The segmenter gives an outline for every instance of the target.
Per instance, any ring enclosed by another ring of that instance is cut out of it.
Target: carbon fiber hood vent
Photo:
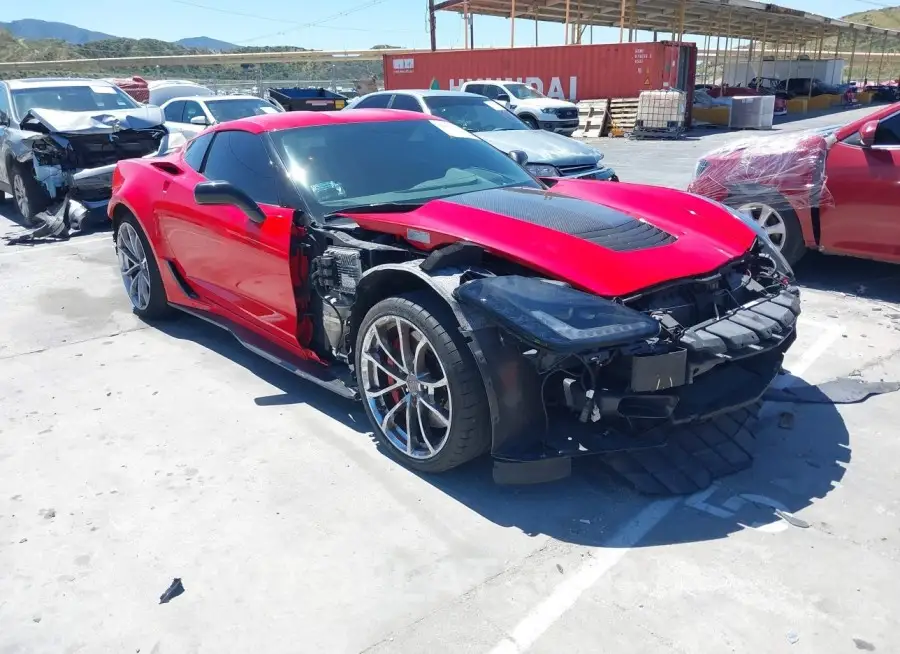
[[[577,237],[613,251],[624,252],[640,250],[675,243],[676,237],[648,223],[601,204],[535,189],[517,188],[503,188],[477,192],[446,198],[445,202],[490,212],[544,227],[558,232]]]

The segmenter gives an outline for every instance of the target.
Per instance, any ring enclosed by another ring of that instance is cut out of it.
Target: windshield
[[[544,95],[530,86],[522,83],[506,83],[505,85],[511,94],[513,96],[519,99],[523,99],[545,98]]]
[[[115,86],[97,85],[46,87],[39,87],[13,90],[11,94],[17,117],[21,120],[28,111],[35,108],[78,112],[79,111],[89,111],[127,109],[135,108],[139,106],[133,99]]]
[[[467,130],[475,132],[481,132],[507,130],[525,130],[529,129],[520,119],[496,102],[479,97],[455,96],[435,96],[422,98],[432,114],[443,118]]]
[[[245,99],[240,98],[238,99],[206,100],[209,111],[217,122],[224,122],[262,114],[273,113],[278,113],[281,111],[270,103],[262,99],[250,98]]]
[[[492,146],[451,123],[438,120],[394,120],[381,122],[365,122],[300,128],[271,132],[272,139],[298,191],[320,216],[348,208],[389,203],[421,204],[433,199],[464,193],[510,186],[541,188],[540,184],[515,162]]]

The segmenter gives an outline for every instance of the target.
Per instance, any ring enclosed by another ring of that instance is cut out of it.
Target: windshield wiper
[[[374,203],[357,205],[340,208],[326,214],[324,218],[331,218],[345,214],[360,213],[398,213],[412,211],[422,206],[424,202],[386,202],[384,203]]]

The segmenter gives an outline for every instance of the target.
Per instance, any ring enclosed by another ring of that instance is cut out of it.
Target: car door
[[[826,185],[834,202],[826,201],[821,210],[821,244],[827,251],[900,263],[900,111],[880,120],[872,147],[862,147],[857,133],[835,144],[829,152],[826,167]]]
[[[163,110],[166,126],[171,131],[182,133],[188,138],[191,136],[185,128],[191,126],[183,124],[183,116],[185,101],[181,100],[174,100],[164,105]]]
[[[188,100],[184,102],[183,113],[179,127],[187,138],[191,138],[204,130],[210,123],[209,117],[200,102]],[[198,125],[191,123],[191,120],[197,117],[200,117],[206,120],[206,124]]]
[[[197,173],[192,169],[174,177],[165,192],[168,200],[157,204],[157,215],[162,233],[182,275],[192,288],[235,320],[260,333],[276,338],[296,349],[297,316],[296,302],[290,274],[290,244],[293,209],[281,207],[281,191],[276,169],[262,136],[238,130],[222,130],[201,136],[190,144],[184,160],[187,165],[197,141],[209,138],[211,142]],[[255,223],[238,207],[201,205],[194,203],[193,190],[203,180],[226,181],[247,193],[259,205],[268,218],[261,223]]]

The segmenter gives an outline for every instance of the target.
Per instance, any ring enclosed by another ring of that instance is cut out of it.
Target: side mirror
[[[861,128],[859,132],[860,140],[861,145],[866,148],[871,147],[875,144],[875,136],[878,126],[878,121],[873,120],[865,123]]]
[[[198,115],[191,118],[189,122],[193,125],[208,126],[209,122],[206,116],[202,115]]]
[[[242,210],[252,222],[259,224],[263,223],[266,218],[265,214],[256,202],[243,191],[226,181],[205,181],[197,184],[194,189],[194,200],[198,205],[227,206],[234,206]]]
[[[496,97],[496,101],[503,103],[508,103],[512,100],[511,99],[509,95],[505,93],[501,93]]]
[[[521,166],[523,166],[527,163],[528,159],[527,155],[524,151],[518,150],[513,150],[508,153],[508,155],[511,159]]]
[[[5,111],[0,111],[0,126],[4,126],[7,127],[11,126],[11,120],[9,115]]]

